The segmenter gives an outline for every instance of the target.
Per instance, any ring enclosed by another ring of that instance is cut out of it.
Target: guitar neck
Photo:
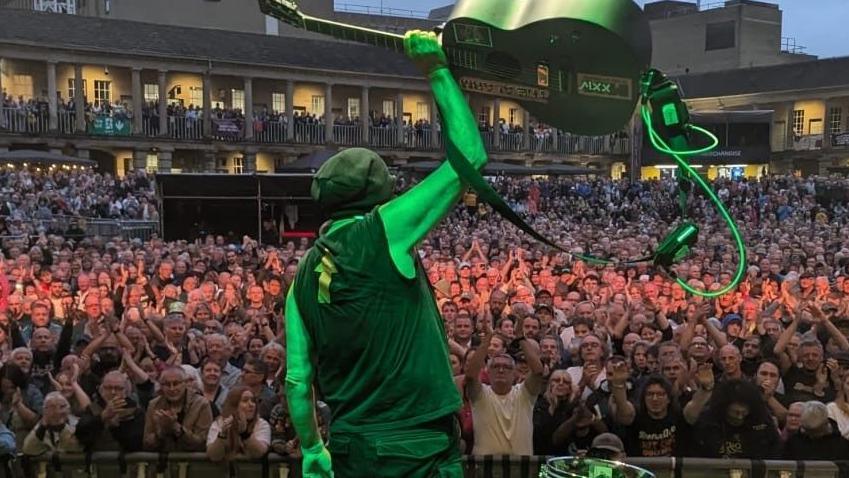
[[[356,42],[374,46],[386,48],[400,53],[404,53],[404,36],[402,35],[384,32],[377,30],[325,20],[307,15],[303,15],[303,21],[302,28],[308,31],[331,36],[337,39],[342,40]]]

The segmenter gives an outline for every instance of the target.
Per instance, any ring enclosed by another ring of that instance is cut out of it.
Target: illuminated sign
[[[578,73],[577,78],[578,94],[586,96],[590,96],[629,101],[633,98],[632,87],[632,81],[627,78],[614,77],[597,75],[582,73]]]
[[[459,83],[464,90],[488,95],[521,100],[525,100],[543,103],[547,103],[550,95],[548,89],[532,87],[521,85],[497,82],[470,77],[461,77]]]

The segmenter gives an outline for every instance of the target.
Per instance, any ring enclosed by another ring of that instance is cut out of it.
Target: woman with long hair
[[[237,456],[246,456],[252,459],[260,458],[267,453],[271,440],[271,429],[267,421],[259,417],[256,398],[248,387],[238,386],[230,390],[222,408],[221,414],[211,425],[207,440],[207,454],[211,461],[229,460]]]
[[[534,408],[533,420],[534,438],[534,454],[539,455],[549,455],[554,453],[554,432],[573,415],[576,404],[577,388],[573,386],[572,377],[563,369],[556,369],[551,374],[546,392],[539,397]],[[565,442],[561,448],[566,449]]]
[[[836,422],[841,434],[844,438],[849,439],[849,373],[844,373],[838,389],[836,399],[827,405],[828,413],[829,418]]]
[[[713,458],[740,458],[763,459],[778,458],[780,454],[780,441],[778,431],[758,386],[750,382],[742,380],[725,380],[716,385],[705,410],[701,414],[696,424],[694,436],[696,445],[693,451],[704,457]]]

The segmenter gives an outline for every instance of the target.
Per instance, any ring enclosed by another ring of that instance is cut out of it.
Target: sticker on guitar
[[[544,88],[538,88],[521,85],[498,82],[471,77],[460,77],[459,82],[462,89],[467,91],[513,99],[532,101],[542,103],[548,103],[550,95],[549,90]]]
[[[632,81],[628,78],[606,76],[581,73],[577,73],[577,77],[578,94],[586,96],[591,96],[631,101],[633,97]]]

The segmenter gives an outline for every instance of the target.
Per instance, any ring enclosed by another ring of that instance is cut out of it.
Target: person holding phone
[[[142,450],[143,442],[145,413],[143,408],[131,398],[134,390],[134,385],[124,373],[112,370],[105,375],[90,405],[81,415],[75,432],[78,440],[83,446],[85,450],[135,452]]]

